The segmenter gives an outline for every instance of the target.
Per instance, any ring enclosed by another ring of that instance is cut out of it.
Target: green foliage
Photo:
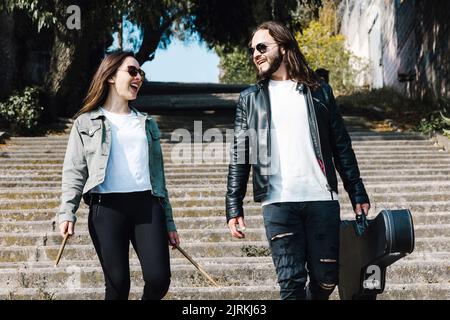
[[[444,120],[441,116],[439,112],[440,111],[435,111],[427,118],[423,118],[420,122],[415,128],[415,130],[422,133],[427,135],[432,134],[432,133],[437,131],[441,131],[445,125],[445,121]]]
[[[386,119],[392,119],[402,130],[419,132],[423,134],[428,135],[438,132],[450,137],[450,118],[449,114],[450,106],[450,100],[442,98],[436,102],[426,101],[420,99],[407,97],[403,94],[391,88],[382,88],[373,90],[364,89],[353,92],[347,95],[342,95],[336,98],[337,103],[344,112],[362,116],[375,122]]]
[[[249,245],[245,245],[241,247],[241,250],[244,256],[247,257],[266,257],[271,255],[270,249],[266,247],[261,246]]]
[[[4,9],[4,8],[10,12],[14,11],[16,9],[24,11],[36,24],[39,32],[42,28],[48,28],[54,25],[57,20],[56,15],[52,12],[51,3],[50,1],[40,0],[5,0],[4,2],[0,2],[0,10]]]
[[[296,38],[299,44],[300,49],[305,56],[311,68],[314,70],[318,68],[324,68],[330,71],[330,83],[337,94],[345,94],[353,91],[355,87],[355,77],[360,70],[354,70],[351,64],[352,59],[356,59],[345,47],[345,39],[343,35],[333,33],[331,26],[317,21],[312,21],[308,27],[303,32],[303,34],[297,33]],[[365,67],[361,61],[362,69]]]
[[[295,35],[301,50],[312,69],[324,68],[330,71],[330,83],[337,95],[349,93],[355,91],[355,79],[357,75],[368,68],[368,64],[354,56],[345,47],[345,39],[343,35],[336,34],[337,27],[336,14],[336,6],[335,1],[329,0],[324,2],[324,7],[318,12],[322,1],[299,1],[295,10],[290,11],[290,21],[289,26],[298,25],[297,21],[300,16],[312,18],[320,15],[320,20],[315,20],[310,22],[308,27],[301,32],[297,31]],[[226,83],[253,83],[255,80],[255,73],[253,65],[244,51],[245,45],[238,46],[240,47],[225,45],[227,46],[216,46],[216,51],[221,59],[220,66],[222,74],[220,78],[221,82]]]
[[[445,128],[442,129],[445,136],[450,137],[450,129],[445,129],[448,128],[450,128],[450,118],[443,115],[441,111],[440,116],[441,114],[441,118],[446,128]]]
[[[304,1],[300,3],[297,7],[292,13],[292,25],[296,27],[296,30],[300,29],[301,30],[308,26],[311,21],[315,20],[319,17],[319,13],[320,9],[323,5],[321,0],[317,1]]]
[[[0,104],[0,119],[7,122],[13,132],[22,133],[32,133],[37,132],[44,109],[40,103],[40,89],[33,87],[26,87],[20,94],[16,92],[12,95],[4,102]]]
[[[435,111],[434,111],[426,117],[422,118],[420,122],[414,129],[425,134],[430,134],[438,132],[450,137],[450,118],[447,114],[450,109],[450,99],[441,98],[437,101],[437,105]]]
[[[193,4],[191,12],[192,19],[188,22],[188,29],[199,33],[202,39],[204,40],[212,47],[219,45],[224,46],[224,51],[233,51],[235,46],[246,46],[252,32],[260,23],[270,20],[276,20],[281,21],[286,24],[289,29],[294,30],[298,30],[304,21],[302,20],[303,16],[317,10],[321,4],[321,0],[230,0],[226,1],[220,0],[190,0]]]
[[[220,58],[220,63],[219,67],[221,72],[220,77],[220,82],[228,84],[251,84],[256,82],[256,72],[254,67],[246,51],[246,47],[236,47],[230,52],[225,52],[222,46],[217,46],[215,49]]]

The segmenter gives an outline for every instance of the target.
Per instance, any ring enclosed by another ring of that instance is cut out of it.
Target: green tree
[[[220,59],[220,83],[245,83],[250,84],[256,82],[256,70],[246,50],[252,33],[255,27],[266,20],[275,20],[282,21],[293,32],[300,29],[311,19],[318,17],[319,9],[322,4],[322,0],[265,0],[231,1],[232,3],[220,1],[200,0],[197,5],[195,15],[200,22],[192,29],[198,31],[202,37],[215,49]]]
[[[216,46],[215,50],[218,55],[220,59],[220,63],[219,67],[221,72],[219,78],[220,83],[233,84],[250,84],[255,83],[256,79],[256,72],[255,68],[248,55],[247,51],[245,47],[234,47],[231,52],[225,50],[220,46]]]
[[[245,47],[252,29],[262,21],[273,19],[284,21],[294,30],[298,21],[293,18],[301,5],[320,4],[321,0],[232,0],[228,1],[216,0],[151,0],[143,1],[121,0],[2,0],[0,4],[0,12],[10,14],[24,13],[33,23],[35,30],[30,30],[30,37],[43,30],[49,33],[52,40],[50,65],[45,77],[44,91],[48,93],[48,102],[47,106],[54,118],[58,115],[72,115],[79,107],[95,68],[112,42],[112,33],[122,29],[124,18],[141,29],[141,41],[136,50],[137,59],[141,64],[154,58],[154,54],[158,46],[167,46],[173,37],[189,38],[189,34],[196,32],[212,47],[220,46],[222,56],[234,59],[235,46]],[[81,12],[81,29],[69,30],[66,24],[69,14],[66,9],[71,5],[77,5]],[[7,46],[14,49],[11,35],[5,37]],[[7,54],[8,60],[13,62],[12,66],[19,65],[14,59],[14,54]],[[14,21],[8,19],[8,26],[14,28]],[[236,77],[236,81],[244,81],[245,77]],[[10,86],[6,91],[22,88]],[[234,72],[225,72],[228,78]],[[10,83],[14,77],[6,77]],[[13,74],[20,74],[17,68]],[[224,66],[230,64],[225,61]]]
[[[80,106],[95,68],[105,54],[106,50],[112,43],[112,33],[118,30],[124,17],[128,19],[141,29],[142,44],[138,48],[136,55],[141,64],[153,58],[153,54],[159,45],[167,45],[170,41],[171,27],[178,19],[187,14],[191,1],[161,0],[138,1],[124,0],[116,0],[112,1],[102,0],[91,1],[81,0],[5,0],[0,3],[0,11],[2,15],[11,17],[20,13],[25,15],[33,22],[35,30],[29,30],[29,37],[37,36],[44,29],[50,33],[52,38],[50,65],[45,77],[44,90],[47,94],[47,112],[54,118],[59,115],[72,115]],[[10,18],[7,22],[8,34],[4,35],[0,32],[0,43],[5,42],[9,47],[2,52],[15,53],[15,45],[11,40],[19,22]],[[81,16],[81,29],[69,30],[66,24],[69,14],[66,9],[71,5],[76,5],[80,8]],[[4,78],[11,84],[20,72],[14,54],[7,54],[5,64],[14,66]],[[4,92],[3,96],[15,89],[21,89],[21,81],[17,81],[18,85],[1,86],[0,95]]]
[[[301,32],[296,32],[295,36],[301,50],[313,70],[320,68],[324,68],[330,71],[330,83],[337,94],[349,93],[355,89],[355,78],[357,74],[367,68],[367,64],[353,55],[345,47],[345,37],[337,33],[338,25],[336,18],[336,1],[330,0],[324,2],[324,5],[319,14],[319,19],[311,21],[308,27]]]

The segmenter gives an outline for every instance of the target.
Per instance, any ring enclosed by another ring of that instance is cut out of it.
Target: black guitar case
[[[410,211],[406,209],[399,210],[383,210],[373,219],[366,219],[365,214],[358,216],[356,220],[345,220],[341,222],[340,238],[339,275],[339,294],[341,300],[371,300],[376,299],[377,294],[381,294],[385,289],[386,268],[399,259],[413,252],[415,244],[413,222]]]

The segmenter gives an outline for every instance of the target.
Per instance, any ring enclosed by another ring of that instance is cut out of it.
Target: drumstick
[[[55,264],[55,268],[57,266],[61,257],[65,246],[68,238],[69,238],[69,233],[66,233],[64,237],[58,253]]]
[[[178,249],[203,275],[211,282],[217,287],[219,287],[219,286],[205,270],[197,263],[181,248],[177,245],[174,245],[174,247]]]

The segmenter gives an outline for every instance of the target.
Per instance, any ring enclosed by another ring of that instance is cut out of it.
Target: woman
[[[62,195],[59,219],[61,235],[74,235],[75,215],[82,197],[90,209],[88,221],[89,232],[99,258],[104,273],[106,288],[105,300],[128,299],[130,287],[129,249],[130,240],[135,250],[141,265],[145,284],[142,299],[162,299],[168,291],[170,280],[169,250],[167,241],[174,246],[180,243],[174,222],[166,188],[159,130],[155,120],[129,106],[129,101],[136,98],[145,76],[133,54],[129,52],[118,52],[109,55],[104,58],[94,76],[83,106],[77,114],[71,130],[63,167],[62,184]]]

